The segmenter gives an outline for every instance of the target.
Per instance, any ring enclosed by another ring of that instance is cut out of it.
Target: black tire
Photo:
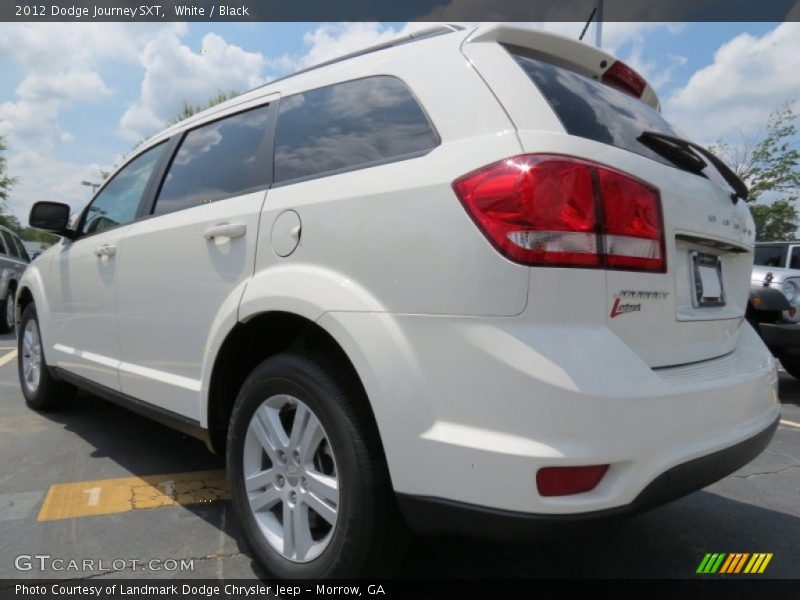
[[[389,573],[405,547],[408,537],[394,496],[377,430],[360,386],[342,375],[343,371],[324,356],[281,354],[265,360],[248,377],[237,397],[231,418],[227,441],[227,463],[233,507],[250,550],[262,567],[273,576],[284,579],[311,578],[348,578]],[[259,528],[250,506],[244,482],[244,453],[245,439],[252,416],[265,400],[284,393],[301,400],[321,423],[335,457],[339,493],[338,516],[327,547],[312,561],[300,563],[286,558],[269,543]]]
[[[9,288],[6,295],[1,304],[0,309],[0,333],[8,333],[13,331],[15,324],[13,318],[9,319],[8,313],[9,311],[9,304],[13,305],[15,298],[14,289]]]
[[[25,309],[21,317],[18,338],[18,372],[22,391],[27,405],[31,408],[38,411],[50,411],[60,407],[75,396],[76,388],[72,385],[54,378],[50,372],[43,353],[41,355],[41,365],[38,385],[33,390],[25,379],[23,372],[23,337],[26,331],[28,323],[32,321],[38,333],[39,325],[35,306],[31,303]]]
[[[787,373],[788,373],[793,377],[800,380],[800,355],[792,355],[790,356],[781,356],[780,359],[781,364]]]

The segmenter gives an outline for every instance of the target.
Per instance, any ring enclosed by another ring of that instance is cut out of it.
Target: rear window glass
[[[275,182],[293,180],[359,168],[403,158],[432,149],[439,141],[422,109],[405,85],[398,79],[388,76],[377,76],[333,85],[283,98],[280,103],[275,143]]]
[[[633,152],[671,166],[671,162],[651,150],[636,139],[646,130],[683,138],[664,118],[659,112],[643,102],[609,86],[574,72],[524,55],[509,47],[511,55],[542,93],[557,115],[569,134],[586,138]]]
[[[758,266],[781,267],[782,265],[783,248],[779,246],[763,246],[755,248],[755,253],[754,264]]]

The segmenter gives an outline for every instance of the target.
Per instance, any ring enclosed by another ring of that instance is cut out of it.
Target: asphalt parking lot
[[[257,567],[241,549],[238,532],[225,497],[223,463],[200,442],[89,395],[80,394],[74,404],[61,412],[44,415],[27,410],[18,386],[13,336],[0,336],[0,579],[22,577],[86,578],[91,577],[210,577],[247,578],[261,575]],[[521,545],[458,539],[416,539],[398,574],[413,578],[530,577],[691,578],[707,552],[774,553],[763,577],[800,578],[800,403],[800,382],[781,372],[782,422],[769,449],[753,463],[717,484],[655,511],[614,523],[571,528]],[[38,559],[16,559],[21,555],[45,555],[66,561],[42,569]],[[175,571],[170,560],[190,559],[193,571]],[[94,568],[71,570],[68,561],[95,560]],[[98,571],[100,559],[107,570],[115,559],[118,570]]]

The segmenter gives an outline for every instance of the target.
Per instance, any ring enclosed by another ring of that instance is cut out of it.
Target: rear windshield
[[[569,134],[604,143],[642,155],[667,165],[674,166],[670,161],[651,150],[636,139],[646,130],[678,137],[682,137],[663,117],[659,112],[643,102],[611,87],[564,68],[526,56],[515,48],[506,48],[546,98]]]

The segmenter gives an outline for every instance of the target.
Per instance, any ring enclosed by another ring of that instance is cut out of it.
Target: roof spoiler
[[[585,43],[556,34],[532,28],[505,24],[479,26],[468,38],[465,43],[493,42],[525,49],[539,59],[570,70],[599,81],[636,97],[656,110],[660,110],[660,102],[654,90],[643,77],[623,62],[611,55]]]

